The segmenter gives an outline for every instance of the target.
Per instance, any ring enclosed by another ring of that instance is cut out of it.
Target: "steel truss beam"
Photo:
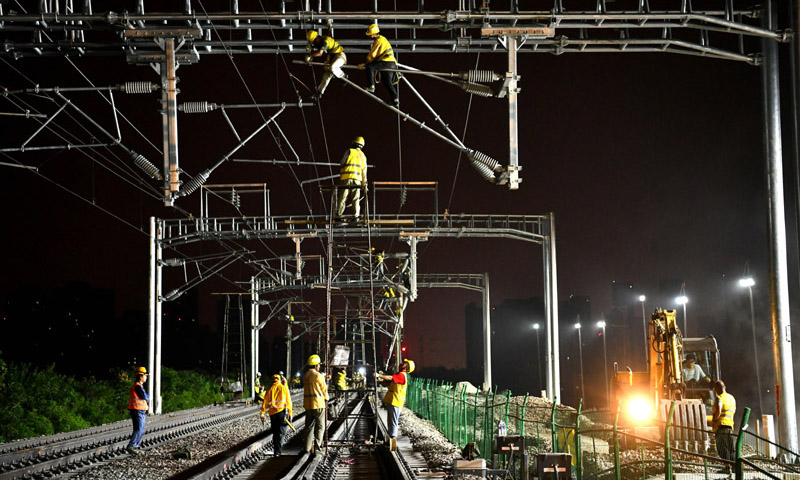
[[[152,63],[151,54],[161,54],[150,41],[152,36],[180,38],[185,39],[188,49],[175,59],[179,63],[195,63],[201,54],[257,53],[261,54],[302,51],[305,45],[304,31],[310,28],[328,28],[332,30],[356,30],[358,40],[338,39],[350,52],[366,52],[371,43],[360,35],[368,24],[378,21],[384,29],[395,32],[392,42],[395,52],[434,53],[474,52],[503,52],[496,39],[509,34],[520,39],[519,53],[544,52],[558,54],[568,52],[672,52],[757,63],[759,45],[754,43],[752,52],[744,52],[740,42],[741,37],[758,37],[787,42],[792,35],[788,31],[767,29],[756,24],[759,13],[754,8],[736,10],[728,2],[723,10],[692,11],[688,2],[683,1],[673,10],[651,11],[646,0],[640,1],[636,11],[609,11],[604,0],[599,0],[597,11],[566,11],[562,1],[556,0],[552,10],[514,12],[510,11],[490,11],[446,10],[442,12],[414,12],[386,9],[376,12],[301,11],[280,13],[272,12],[226,13],[168,13],[134,14],[110,12],[94,14],[54,13],[0,15],[5,49],[0,54],[17,58],[26,56],[117,55],[124,52],[133,63]],[[709,34],[715,34],[718,45],[711,46]],[[225,32],[222,40],[211,32]]]

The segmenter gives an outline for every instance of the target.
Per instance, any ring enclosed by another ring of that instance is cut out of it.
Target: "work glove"
[[[312,59],[313,58],[309,55],[306,55],[305,58],[305,62],[309,64],[311,63]]]
[[[292,415],[287,415],[287,419],[290,423],[292,420]]]
[[[365,69],[366,65],[367,64],[363,63],[357,66],[358,69],[363,69],[361,70]]]

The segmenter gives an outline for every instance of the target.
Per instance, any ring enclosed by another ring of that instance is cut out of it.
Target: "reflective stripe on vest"
[[[366,158],[364,153],[358,148],[350,148],[347,159],[342,166],[340,172],[340,180],[354,180],[358,183],[362,183],[364,179],[363,171],[366,167]]]
[[[127,410],[148,410],[147,400],[139,397],[136,392],[136,387],[140,383],[135,383],[131,388],[129,396],[129,400]]]
[[[404,406],[406,398],[406,393],[408,380],[408,376],[406,372],[401,372],[405,379],[405,384],[398,384],[394,382],[391,383],[388,388],[387,393],[384,398],[384,403],[400,408]]]
[[[720,402],[719,426],[725,426],[734,427],[734,416],[736,409],[736,402],[734,397],[726,392],[717,396]]]

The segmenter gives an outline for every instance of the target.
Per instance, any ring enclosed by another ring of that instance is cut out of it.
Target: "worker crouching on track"
[[[400,412],[404,405],[406,400],[406,392],[408,381],[408,375],[415,370],[415,364],[412,360],[404,359],[400,367],[400,372],[394,375],[381,374],[376,372],[376,378],[381,381],[388,387],[388,389],[383,401],[387,408],[387,424],[390,446],[390,450],[394,451],[397,449],[396,444],[396,439],[399,421]]]
[[[325,415],[328,398],[328,393],[324,375],[320,371],[321,358],[315,354],[308,358],[306,367],[307,371],[303,378],[304,390],[304,405],[306,420],[305,428],[306,438],[305,451],[312,453],[322,453],[322,447],[324,443]]]
[[[320,99],[324,93],[332,77],[342,78],[345,75],[341,67],[346,64],[347,60],[342,46],[332,37],[324,35],[320,35],[314,30],[309,30],[306,35],[308,43],[306,49],[308,53],[306,57],[306,62],[310,63],[312,58],[320,57],[324,54],[328,54],[324,64],[324,72],[320,83],[314,96],[316,100]]]
[[[380,71],[381,82],[389,92],[391,96],[391,105],[395,107],[399,106],[399,98],[394,84],[398,78],[397,72],[391,70],[397,70],[397,64],[394,56],[392,47],[388,40],[383,36],[379,34],[380,30],[377,24],[371,24],[366,31],[367,36],[374,40],[373,44],[367,56],[366,63],[359,65],[359,68],[366,68],[367,72],[367,85],[366,90],[369,92],[375,92],[375,73]]]
[[[292,404],[288,389],[283,382],[280,373],[273,376],[273,384],[266,392],[264,396],[264,400],[260,410],[262,421],[266,413],[270,416],[274,456],[281,456],[283,439],[287,423],[292,421]]]
[[[340,163],[340,182],[338,190],[337,218],[342,219],[349,198],[352,203],[355,220],[360,220],[360,203],[362,190],[366,191],[367,185],[367,160],[365,155],[362,150],[365,145],[365,141],[363,137],[359,136],[354,139],[350,148],[345,152]]]
[[[127,409],[130,413],[132,421],[133,432],[126,451],[132,454],[140,454],[139,447],[142,440],[145,428],[145,419],[148,408],[149,397],[143,386],[149,375],[145,367],[139,367],[135,374],[136,379],[130,391]]]

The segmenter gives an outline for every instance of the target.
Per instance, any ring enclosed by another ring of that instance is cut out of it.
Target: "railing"
[[[528,456],[531,460],[537,453],[568,453],[572,455],[572,469],[577,479],[644,479],[658,477],[670,479],[679,474],[682,479],[706,479],[721,478],[720,473],[726,473],[739,480],[746,478],[795,478],[800,472],[800,456],[751,432],[748,425],[750,409],[745,408],[741,427],[731,433],[734,459],[721,460],[711,442],[690,442],[684,439],[692,437],[703,438],[708,430],[674,425],[671,419],[677,417],[673,403],[666,421],[652,419],[648,425],[633,425],[618,412],[600,411],[582,411],[580,403],[577,409],[552,403],[529,395],[515,396],[509,391],[483,393],[472,390],[470,394],[465,385],[412,377],[409,383],[406,406],[420,416],[429,420],[452,442],[460,447],[475,443],[481,457],[490,460],[492,456],[494,438],[501,420],[505,422],[508,435],[524,435]],[[758,444],[771,446],[778,458],[769,458],[750,446]],[[676,432],[680,432],[680,440],[676,440]],[[712,433],[708,440],[716,440]]]

